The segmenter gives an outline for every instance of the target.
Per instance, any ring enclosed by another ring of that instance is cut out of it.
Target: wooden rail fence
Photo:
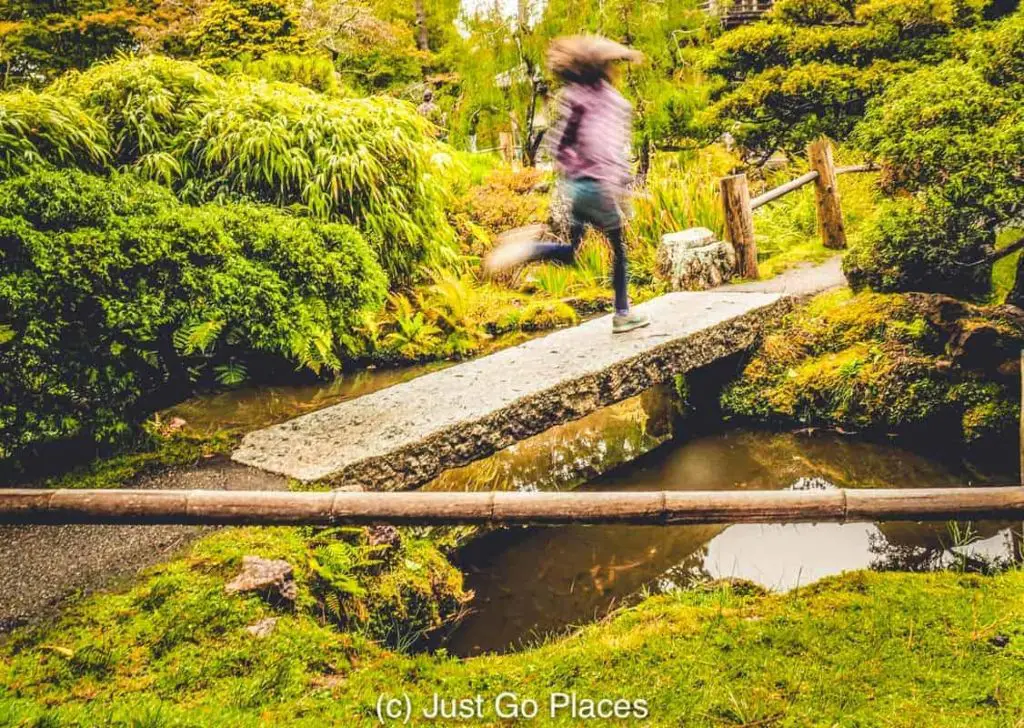
[[[678,525],[686,524],[907,521],[966,519],[1024,519],[1024,486],[1001,487],[896,489],[843,489],[812,491],[701,491],[525,493],[515,492],[403,492],[397,493],[218,491],[19,489],[0,490],[0,524],[126,524],[289,525],[429,524],[520,525],[602,524]]]
[[[810,183],[814,182],[819,233],[825,247],[836,250],[846,248],[846,238],[837,179],[840,174],[876,171],[876,166],[868,164],[836,168],[834,163],[831,143],[825,137],[811,143],[807,150],[812,171],[751,199],[747,177],[742,173],[723,178],[720,184],[727,240],[733,244],[737,260],[737,272],[741,277],[754,279],[758,277],[757,247],[754,232],[753,211]]]

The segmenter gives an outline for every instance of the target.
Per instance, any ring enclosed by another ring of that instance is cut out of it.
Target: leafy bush
[[[872,103],[854,135],[855,142],[883,164],[883,188],[899,199],[879,210],[879,219],[846,263],[851,280],[881,290],[931,290],[974,296],[988,293],[992,262],[987,260],[999,230],[1016,222],[1024,205],[1024,121],[1019,114],[1020,100],[1015,94],[1014,50],[1005,45],[1020,32],[1024,13],[1019,12],[976,38],[971,62],[949,61],[934,67],[922,68],[898,81]],[[1016,304],[1024,303],[1017,294],[1011,294]]]
[[[236,58],[240,56],[259,57],[267,53],[293,53],[303,50],[305,43],[296,6],[287,0],[212,0],[202,9],[194,27],[189,30],[185,42],[190,51],[199,56],[209,58]]]
[[[548,218],[549,200],[548,191],[540,191],[546,176],[535,168],[524,168],[520,170],[498,168],[487,174],[480,185],[472,187],[460,196],[452,213],[453,221],[462,238],[464,246],[473,254],[481,254],[490,247],[493,237],[511,229],[529,224],[546,222]]]
[[[1009,87],[1017,86],[1017,92],[1024,83],[1024,13],[1019,12],[1005,20],[989,32],[982,35],[972,55],[973,64],[980,68],[988,81],[996,86]]]
[[[848,22],[853,19],[850,10],[850,2],[842,3],[835,0],[780,0],[774,4],[772,11],[775,18],[782,22],[798,26],[809,25],[820,25],[828,23]]]
[[[171,160],[177,177],[181,173],[181,165],[175,158],[175,149],[183,133],[208,107],[216,92],[224,86],[224,81],[193,63],[172,60],[159,56],[147,56],[134,59],[123,59],[94,65],[85,73],[69,74],[53,85],[50,91],[59,98],[77,100],[83,108],[107,127],[114,148],[114,164],[147,166],[147,155]]]
[[[860,241],[852,247],[844,260],[844,272],[854,289],[867,286],[873,290],[887,292],[913,290],[917,291],[950,292],[979,297],[987,293],[990,285],[992,266],[983,263],[986,246],[994,240],[984,230],[965,225],[961,217],[941,202],[929,204],[913,197],[884,202],[867,226]]]
[[[99,442],[113,442],[131,433],[131,426],[169,395],[181,397],[198,378],[235,382],[250,368],[284,360],[316,371],[339,368],[339,353],[349,346],[363,312],[381,305],[386,281],[367,244],[353,227],[295,219],[273,209],[245,203],[184,206],[165,188],[122,174],[103,179],[75,171],[38,172],[0,184],[0,459],[27,456],[47,443],[73,438]]]
[[[332,63],[328,58],[321,56],[304,56],[272,53],[257,59],[246,58],[225,60],[215,65],[219,73],[226,74],[239,73],[267,80],[294,83],[324,94],[344,95]]]
[[[84,108],[108,124],[118,165],[133,165],[149,176],[174,185],[181,197],[191,202],[243,198],[299,209],[314,217],[356,224],[377,249],[379,259],[395,284],[410,280],[420,263],[439,257],[455,239],[444,215],[448,184],[442,147],[433,138],[430,125],[409,104],[386,98],[342,99],[290,84],[237,76],[224,80],[191,63],[154,56],[108,62],[62,80],[53,91],[79,100]]]
[[[765,21],[724,33],[714,44],[703,65],[727,81],[707,115],[733,134],[743,145],[763,156],[779,148],[789,151],[801,150],[811,140],[821,134],[842,140],[850,133],[870,100],[902,75],[926,64],[938,63],[958,54],[957,31],[980,24],[992,0],[955,0],[946,3],[929,0],[874,0],[842,2],[831,0],[784,0],[778,3]]]
[[[110,143],[105,127],[73,102],[52,93],[38,93],[28,89],[4,95],[0,109],[0,176],[8,176],[25,172],[48,162],[58,165],[80,165],[86,167],[97,167],[108,160]]]

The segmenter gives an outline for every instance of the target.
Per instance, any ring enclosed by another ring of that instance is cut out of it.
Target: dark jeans
[[[612,278],[615,295],[615,311],[624,312],[629,309],[628,286],[628,272],[621,211],[616,200],[604,190],[599,182],[589,177],[568,182],[571,206],[570,244],[550,242],[536,243],[530,257],[531,261],[552,261],[567,264],[574,263],[587,224],[591,225],[605,236],[612,246],[614,257]]]

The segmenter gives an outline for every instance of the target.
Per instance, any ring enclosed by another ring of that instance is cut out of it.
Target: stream
[[[982,568],[1004,562],[1019,551],[1020,527],[1009,523],[982,522],[958,524],[936,523],[644,526],[577,526],[503,529],[477,534],[455,556],[475,597],[469,614],[443,643],[450,653],[462,656],[519,649],[595,620],[642,597],[720,578],[747,579],[771,590],[786,591],[850,569],[930,570],[953,567]],[[830,433],[796,433],[700,426],[678,416],[672,386],[663,386],[522,441],[486,459],[444,473],[425,490],[741,490],[838,487],[930,487],[1015,483],[1016,472],[979,472],[953,453],[912,451],[889,442],[876,442]],[[261,427],[399,383],[444,366],[440,364],[393,370],[371,370],[326,383],[243,389],[194,399],[165,413],[187,419],[190,428],[200,431]]]
[[[868,569],[930,570],[962,565],[975,569],[1007,560],[1015,550],[1010,523],[985,522],[969,524],[879,523],[645,527],[641,526],[579,526],[507,529],[484,534],[461,549],[459,562],[474,593],[473,610],[444,644],[451,653],[464,656],[515,649],[597,619],[645,594],[661,593],[717,578],[747,579],[771,590],[789,590],[847,570]],[[730,430],[668,442],[638,460],[579,486],[587,490],[742,490],[837,487],[931,487],[1012,483],[1012,476],[978,475],[957,462],[946,463],[885,443],[874,443],[833,434],[800,434],[759,431]]]

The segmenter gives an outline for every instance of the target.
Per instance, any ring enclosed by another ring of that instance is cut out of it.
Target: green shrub
[[[764,156],[779,148],[796,153],[820,133],[842,141],[853,130],[868,101],[901,76],[925,64],[934,64],[958,55],[962,30],[981,24],[992,0],[874,0],[839,2],[832,0],[781,0],[764,21],[727,32],[717,39],[703,62],[706,70],[725,78],[707,118],[733,134],[741,144]]]
[[[981,36],[972,53],[972,60],[975,66],[981,69],[986,79],[994,85],[1008,87],[1016,86],[1019,93],[1024,85],[1024,12],[1020,11],[1002,22],[995,28]]]
[[[288,0],[212,0],[201,9],[198,21],[185,37],[185,43],[191,52],[199,56],[209,58],[236,58],[243,55],[259,57],[267,53],[294,53],[304,49],[306,39],[301,29],[297,6]]]
[[[224,81],[194,63],[175,61],[158,55],[95,64],[87,72],[68,74],[51,87],[51,92],[62,99],[72,98],[78,101],[84,109],[105,125],[111,137],[116,165],[146,165],[147,154],[172,160],[177,177],[181,171],[180,164],[175,158],[175,148],[180,136],[208,106],[218,90],[223,87]]]
[[[384,97],[340,99],[291,84],[235,76],[225,81],[193,64],[155,56],[100,64],[57,85],[57,92],[79,99],[86,109],[106,121],[114,141],[118,163],[140,167],[143,173],[174,185],[183,198],[191,202],[242,197],[286,207],[293,206],[314,217],[347,222],[358,226],[377,249],[378,257],[394,283],[408,282],[421,263],[440,257],[455,240],[445,217],[448,185],[442,155],[443,147],[434,140],[430,126],[409,104]]]
[[[545,175],[534,168],[525,168],[521,170],[498,168],[488,173],[480,185],[472,187],[460,196],[452,212],[453,221],[462,238],[464,248],[469,252],[478,255],[490,248],[493,237],[509,230],[530,224],[547,222],[549,209],[549,192],[537,189],[545,179]]]
[[[773,16],[781,22],[799,26],[806,25],[819,25],[828,23],[849,22],[853,19],[849,6],[851,2],[841,3],[836,0],[780,0],[774,4],[772,11]]]
[[[885,185],[890,191],[897,188],[914,191],[934,185],[943,185],[957,196],[950,202],[975,206],[984,205],[994,186],[1006,184],[1005,173],[1012,174],[1016,166],[1013,159],[1006,159],[1003,168],[990,168],[1002,161],[998,140],[1008,142],[1012,127],[1020,123],[1014,118],[1017,104],[1000,90],[986,82],[979,71],[960,61],[950,61],[935,67],[923,68],[899,80],[871,107],[857,129],[854,142],[886,164]]]
[[[385,293],[384,276],[365,242],[355,229],[337,224],[302,221],[270,208],[244,203],[184,206],[165,188],[122,174],[103,179],[75,171],[39,172],[0,183],[0,448],[0,459],[28,457],[48,443],[70,439],[112,443],[128,435],[136,422],[169,397],[183,397],[196,380],[240,381],[250,369],[285,360],[316,371],[338,369],[340,353],[350,344],[363,311],[379,306]]]
[[[992,264],[978,264],[984,257],[987,245],[995,240],[983,230],[965,225],[960,217],[940,201],[929,204],[920,199],[902,198],[882,203],[873,219],[869,221],[860,240],[844,258],[844,271],[851,285],[856,289],[866,286],[876,291],[889,292],[910,290],[952,293],[980,297],[988,292],[991,279]]]
[[[242,73],[246,75],[267,80],[294,83],[321,93],[336,95],[344,95],[335,70],[329,58],[322,56],[292,55],[272,53],[257,59],[247,58],[224,60],[215,65],[215,69],[222,74]]]
[[[97,167],[109,160],[110,142],[105,127],[73,102],[54,93],[38,93],[28,89],[2,95],[0,99],[0,177],[23,173],[46,163],[72,166]]]
[[[847,270],[856,285],[866,284],[878,290],[918,290],[943,291],[958,295],[978,296],[988,293],[991,265],[985,261],[999,229],[1014,224],[1024,201],[1024,120],[1019,113],[1020,103],[1010,89],[990,83],[985,76],[1012,82],[1013,52],[1001,45],[1020,21],[1018,15],[1001,22],[994,31],[982,34],[974,52],[974,64],[956,60],[921,69],[902,78],[871,103],[854,136],[854,142],[883,164],[882,187],[898,199],[880,209],[872,230],[847,260]],[[985,71],[989,58],[996,64]]]

